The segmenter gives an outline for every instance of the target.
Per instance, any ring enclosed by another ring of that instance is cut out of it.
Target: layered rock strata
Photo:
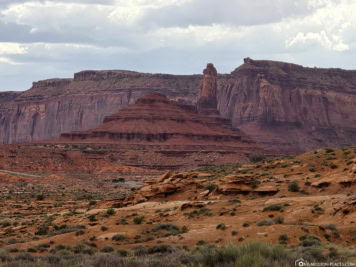
[[[233,163],[240,161],[247,161],[249,156],[253,154],[261,154],[265,152],[243,133],[237,129],[232,128],[231,123],[228,119],[220,118],[216,116],[211,117],[197,112],[196,107],[170,100],[162,94],[154,93],[137,100],[136,104],[131,105],[115,114],[105,117],[104,123],[93,129],[85,131],[76,131],[68,133],[63,133],[59,139],[49,142],[60,144],[86,144],[91,145],[108,144],[113,145],[113,149],[131,151],[129,156],[120,156],[120,164],[127,166],[166,169],[175,169],[185,167],[194,167]]]
[[[255,60],[247,58],[242,65],[230,74],[216,75],[213,66],[208,65],[204,73],[205,78],[201,85],[202,75],[181,76],[158,74],[147,74],[125,71],[85,71],[75,74],[74,79],[56,79],[35,83],[31,89],[13,97],[8,94],[0,96],[0,143],[17,143],[58,137],[60,133],[94,128],[101,124],[105,117],[136,102],[137,99],[151,92],[160,92],[171,99],[191,104],[197,102],[199,88],[205,88],[201,96],[212,95],[216,77],[218,109],[223,117],[231,119],[234,127],[238,127],[249,135],[256,141],[283,153],[296,153],[324,146],[343,146],[356,144],[356,71],[337,69],[308,68],[293,64],[273,61]],[[215,104],[204,100],[201,104],[206,103]]]

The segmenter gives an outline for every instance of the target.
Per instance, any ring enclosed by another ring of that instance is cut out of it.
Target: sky
[[[75,72],[93,69],[121,69],[155,73],[192,74],[200,74],[208,62],[213,62],[219,73],[229,73],[242,64],[245,57],[284,61],[312,67],[333,67],[356,70],[356,0],[183,0],[40,0],[36,1],[14,0],[0,0],[0,91],[21,91],[29,89],[34,81],[52,78],[71,78]]]

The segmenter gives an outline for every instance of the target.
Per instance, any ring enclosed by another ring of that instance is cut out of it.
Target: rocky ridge
[[[242,65],[230,74],[217,75],[217,96],[218,108],[222,116],[231,119],[234,126],[240,128],[258,142],[284,153],[297,153],[324,146],[343,146],[355,144],[356,128],[356,71],[333,69],[310,68],[288,63],[272,61],[254,60],[247,58]],[[103,122],[105,117],[136,102],[137,99],[151,92],[161,92],[169,98],[186,103],[195,103],[198,99],[198,89],[201,85],[202,75],[186,75],[180,76],[161,74],[148,74],[125,71],[85,71],[75,74],[74,79],[54,79],[35,83],[31,89],[13,98],[2,98],[0,110],[0,143],[17,143],[58,137],[60,133],[94,128]],[[207,68],[204,74],[212,78],[204,87],[214,84],[214,71]]]

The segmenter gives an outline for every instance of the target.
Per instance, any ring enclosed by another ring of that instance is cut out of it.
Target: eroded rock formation
[[[149,74],[126,71],[82,71],[74,75],[74,79],[56,79],[34,82],[32,88],[13,97],[9,97],[9,93],[0,93],[0,142],[5,144],[29,142],[39,140],[57,138],[61,133],[70,131],[91,129],[102,123],[105,117],[114,113],[130,104],[134,104],[138,98],[142,97],[152,92],[162,92],[170,98],[185,103],[192,103],[197,98],[199,85],[202,78],[202,75],[183,75]]]
[[[232,128],[230,120],[215,116],[208,116],[197,112],[195,106],[184,104],[170,100],[160,93],[153,93],[137,100],[136,104],[131,105],[115,114],[105,117],[104,123],[93,129],[85,131],[78,131],[67,133],[63,133],[59,139],[51,141],[52,143],[71,144],[108,144],[115,145],[118,149],[137,150],[130,153],[132,160],[121,155],[121,163],[126,166],[143,167],[151,168],[155,166],[162,168],[179,168],[187,166],[208,166],[219,162],[223,164],[239,161],[246,161],[249,155],[266,153],[241,131]],[[155,159],[160,159],[155,164],[151,161]]]
[[[297,152],[306,151],[325,146],[339,146],[356,144],[356,71],[350,71],[338,69],[330,69],[308,68],[293,64],[272,61],[254,60],[247,58],[244,64],[231,73],[230,78],[219,81],[219,88],[218,92],[219,108],[221,115],[232,119],[233,125],[239,128],[257,140],[272,148],[287,152]]]
[[[217,119],[203,115],[197,112],[194,106],[184,104],[170,100],[164,95],[157,93],[152,93],[137,100],[136,104],[130,106],[119,111],[118,113],[105,117],[104,123],[91,130],[67,133],[63,133],[60,140],[65,141],[91,143],[113,142],[133,144],[134,143],[152,143],[157,142],[167,144],[179,144],[183,145],[198,144],[207,144],[223,146],[228,145],[240,147],[243,143],[247,144],[252,143],[246,135],[238,130],[232,128],[231,123],[228,119]]]
[[[352,145],[356,144],[356,71],[333,69],[307,68],[298,65],[281,62],[258,60],[247,58],[242,65],[230,74],[219,75],[217,79],[217,95],[218,109],[223,117],[231,119],[234,126],[240,128],[255,140],[280,152],[286,153],[310,150],[319,147]],[[199,88],[203,89],[201,95],[203,100],[199,102],[198,107],[206,105],[210,108],[215,106],[214,100],[208,96],[214,95],[216,72],[212,65],[208,65],[204,73],[204,82],[201,75],[181,76],[158,74],[147,74],[125,71],[85,71],[75,74],[74,79],[54,79],[35,83],[31,89],[16,96],[0,97],[0,143],[17,143],[58,137],[60,133],[94,128],[103,122],[105,117],[136,102],[137,99],[151,92],[161,92],[170,99],[191,104],[197,103]]]
[[[204,74],[203,79],[200,86],[199,97],[197,105],[198,109],[198,110],[209,109],[216,109],[217,107],[217,71],[212,63],[208,63],[206,68],[203,73]]]

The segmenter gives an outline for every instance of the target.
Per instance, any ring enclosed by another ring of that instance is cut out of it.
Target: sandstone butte
[[[253,156],[267,153],[264,149],[238,129],[232,127],[231,120],[220,116],[216,106],[217,72],[212,64],[209,64],[204,72],[211,75],[205,75],[201,82],[198,107],[171,100],[159,93],[151,93],[139,99],[133,104],[112,115],[105,117],[102,124],[90,130],[62,133],[59,138],[25,144],[27,152],[24,148],[20,154],[16,149],[15,159],[9,160],[7,155],[14,154],[10,151],[3,151],[4,158],[0,163],[0,168],[21,171],[28,171],[30,170],[14,168],[14,161],[26,166],[38,166],[42,172],[48,166],[48,171],[58,170],[59,165],[62,170],[72,170],[76,168],[69,162],[85,162],[85,170],[98,171],[87,166],[94,161],[108,162],[108,168],[112,169],[112,163],[117,163],[121,166],[154,170],[182,169],[211,166],[218,164],[233,164],[237,162],[246,162]],[[53,158],[53,162],[37,162],[40,155],[45,158]],[[47,146],[55,146],[56,150],[48,150]],[[73,153],[73,149],[81,150],[79,154]],[[57,152],[62,155],[53,155],[53,152]],[[59,156],[61,163],[57,164]],[[39,156],[33,157],[34,153]]]
[[[231,73],[217,75],[217,107],[222,117],[230,119],[233,125],[243,131],[255,141],[283,153],[298,153],[320,147],[352,145],[356,143],[356,71],[333,69],[310,68],[283,62],[246,59],[243,64]],[[152,92],[159,92],[171,99],[183,103],[196,105],[199,97],[199,89],[203,75],[184,75],[150,74],[125,71],[83,71],[75,74],[73,79],[53,79],[34,83],[31,89],[21,93],[6,92],[1,94],[0,103],[0,143],[8,144],[58,138],[61,133],[92,129],[102,124],[104,118],[136,102],[140,98]],[[211,76],[214,70],[207,68],[203,76]],[[202,96],[204,101],[197,106],[199,107],[210,101]]]
[[[136,157],[141,158],[136,162],[135,167],[151,167],[150,161],[154,158],[160,157],[161,168],[168,162],[174,161],[176,166],[170,165],[170,168],[187,166],[188,163],[191,167],[214,165],[218,162],[231,164],[240,161],[247,161],[249,156],[256,154],[264,154],[264,150],[237,128],[233,128],[230,120],[220,117],[217,107],[216,93],[217,89],[217,72],[213,64],[208,64],[200,87],[198,106],[189,105],[170,100],[165,96],[159,93],[152,93],[137,100],[135,104],[121,110],[115,114],[105,117],[104,122],[96,128],[84,131],[76,131],[61,134],[61,138],[51,141],[58,144],[113,144],[118,149],[126,149],[133,150]],[[127,160],[122,159],[123,165],[130,165]]]

